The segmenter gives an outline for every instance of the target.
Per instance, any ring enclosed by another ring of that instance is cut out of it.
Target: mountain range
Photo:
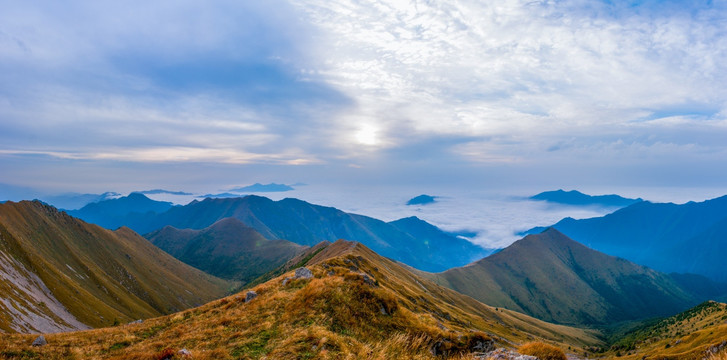
[[[141,193],[135,192],[123,197],[105,200],[88,204],[80,209],[67,211],[69,215],[73,216],[109,229],[114,229],[131,224],[145,221],[155,214],[164,212],[175,206],[170,202],[159,201],[153,200]]]
[[[727,294],[727,286],[717,284],[698,276],[688,278],[674,277],[588,248],[572,240],[555,229],[550,228],[541,233],[529,235],[497,253],[464,267],[454,268],[438,274],[424,274],[434,281],[490,305],[508,308],[551,322],[576,325],[603,326],[620,322],[669,315],[682,311],[707,299]]]
[[[704,275],[716,281],[727,282],[727,273],[722,265],[727,253],[725,242],[727,238],[727,196],[700,202],[691,202],[684,204],[639,202],[602,217],[578,220],[571,218],[565,218],[552,226],[573,239],[594,249],[666,272],[689,273]],[[544,228],[533,228],[526,233],[539,233]]]
[[[81,221],[40,202],[23,201],[18,203],[10,202],[0,205],[0,294],[0,330],[7,332],[53,332],[104,326],[167,314],[200,305],[222,296],[236,284],[210,276],[179,261],[162,251],[128,228],[122,228],[112,231]]]
[[[427,261],[468,249],[451,245],[453,236],[415,217],[386,222],[292,199],[276,201],[260,197],[196,201],[184,207],[154,201],[138,194],[97,205],[98,213],[138,221],[145,226],[172,219],[177,222],[146,234],[147,240],[125,226],[110,230],[84,222],[39,201],[0,204],[0,293],[10,295],[0,298],[0,331],[7,332],[0,343],[0,358],[167,358],[189,354],[197,358],[463,358],[504,356],[513,360],[519,356],[515,349],[558,347],[576,358],[590,354],[605,358],[700,358],[708,351],[720,351],[727,305],[710,302],[688,309],[704,300],[721,298],[727,291],[725,286],[696,274],[666,274],[586,247],[553,228],[523,238],[499,252],[462,266],[431,274],[377,254],[362,242],[343,241],[311,243],[317,239],[344,233],[352,239],[365,238],[369,243],[431,252]],[[35,336],[11,333],[55,332],[109,326],[104,329],[46,335],[48,346],[29,347]],[[248,284],[247,291],[215,301],[240,283],[214,277],[188,265]],[[282,237],[306,239],[306,246],[286,241]],[[118,326],[135,318],[147,320]],[[623,334],[624,325],[635,329]],[[662,316],[673,316],[664,320],[650,320]],[[492,353],[496,347],[510,348]],[[707,228],[719,227],[719,220]],[[519,345],[535,341],[531,347]]]
[[[355,240],[369,247],[378,253],[425,271],[442,271],[455,266],[461,266],[490,254],[493,250],[484,248],[441,230],[417,218],[407,218],[388,223],[371,217],[343,212],[335,208],[316,205],[297,199],[288,198],[278,201],[254,195],[235,198],[208,199],[192,202],[184,206],[173,206],[169,203],[157,202],[138,194],[132,194],[127,197],[89,205],[70,214],[111,229],[125,225],[143,235],[167,226],[172,226],[178,229],[202,229],[228,217],[236,218],[270,240],[287,240],[300,245],[311,246],[323,241],[335,241],[339,239]]]
[[[567,191],[560,189],[559,190],[542,192],[529,198],[532,200],[547,201],[547,202],[567,205],[586,206],[617,207],[625,207],[644,200],[640,198],[635,199],[625,198],[615,194],[607,195],[588,195],[575,190]]]
[[[236,280],[247,283],[276,268],[303,251],[306,247],[284,240],[267,240],[254,229],[243,224],[240,220],[230,217],[218,221],[203,230],[183,229],[178,229],[168,226],[148,234],[146,237],[156,246],[189,265],[221,278]]]

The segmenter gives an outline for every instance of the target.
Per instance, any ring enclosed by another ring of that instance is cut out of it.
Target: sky
[[[0,184],[54,191],[99,192],[161,188],[207,193],[256,182],[408,186],[502,188],[508,187],[602,189],[623,187],[727,188],[727,1],[530,1],[278,0],[256,1],[0,1]]]

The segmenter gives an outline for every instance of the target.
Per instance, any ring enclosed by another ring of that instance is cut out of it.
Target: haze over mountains
[[[640,202],[601,217],[579,220],[565,218],[552,226],[573,239],[594,249],[666,272],[691,273],[700,274],[717,281],[727,282],[727,273],[722,265],[727,255],[725,243],[727,236],[727,196],[701,202],[691,202],[684,204]],[[530,233],[540,232],[544,228],[533,228]]]
[[[314,205],[300,200],[288,198],[279,201],[257,196],[247,196],[239,198],[206,199],[202,201],[194,201],[184,206],[174,206],[145,198],[140,194],[133,194],[128,197],[90,205],[71,214],[111,229],[126,225],[142,235],[169,225],[179,229],[203,229],[224,218],[233,217],[260,233],[264,237],[271,240],[286,240],[302,245],[311,246],[323,241],[334,241],[340,239],[355,239],[381,254],[426,271],[442,271],[455,266],[461,266],[490,254],[493,250],[485,249],[459,237],[444,232],[419,219],[409,218],[388,223],[370,217],[348,213],[329,207]],[[139,211],[132,210],[131,203],[139,205]]]

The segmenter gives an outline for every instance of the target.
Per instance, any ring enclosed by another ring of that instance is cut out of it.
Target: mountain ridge
[[[723,240],[727,234],[727,195],[701,202],[690,202],[683,204],[641,202],[618,210],[605,216],[578,220],[567,217],[552,226],[577,241],[597,250],[666,272],[691,273],[703,275],[720,282],[727,282],[727,274],[723,270],[721,264],[723,258],[727,257],[727,250],[723,245]],[[524,233],[540,232],[543,228],[533,228]]]
[[[49,335],[47,346],[27,349],[31,336],[9,335],[0,346],[0,353],[28,349],[38,358],[58,359],[83,348],[81,358],[141,358],[162,357],[162,349],[169,349],[174,355],[183,348],[196,359],[224,359],[228,358],[325,359],[358,358],[391,359],[453,359],[493,350],[497,346],[512,347],[525,342],[539,340],[581,352],[585,348],[604,344],[597,337],[599,332],[550,324],[509,310],[492,308],[463,295],[437,285],[380,256],[359,243],[340,240],[327,246],[310,260],[304,269],[292,270],[243,292],[180,313],[148,320],[143,323],[108,329]]]
[[[362,215],[347,213],[332,207],[316,205],[298,199],[290,198],[274,201],[269,198],[253,195],[234,198],[207,198],[201,201],[193,201],[186,205],[171,207],[163,213],[131,214],[127,217],[85,218],[90,221],[96,220],[110,228],[125,225],[142,234],[147,234],[168,225],[178,228],[202,229],[223,218],[234,217],[253,228],[266,238],[272,240],[284,239],[305,246],[312,246],[322,241],[333,241],[344,239],[359,241],[384,255],[404,262],[417,268],[432,271],[440,271],[453,266],[463,265],[493,252],[468,241],[447,233],[422,229],[408,229],[417,232],[420,236],[416,237],[393,224]]]
[[[441,273],[427,275],[438,283],[473,297],[492,306],[500,306],[525,313],[547,321],[575,325],[591,325],[604,326],[612,323],[673,314],[703,301],[704,292],[710,292],[708,287],[698,292],[683,285],[680,281],[669,276],[625,260],[595,251],[569,238],[554,228],[550,228],[542,233],[529,235],[497,253],[461,268],[454,268]],[[727,293],[727,289],[723,286],[717,288],[722,294]]]
[[[22,201],[18,203],[10,202],[0,205],[0,255],[3,259],[0,271],[0,286],[9,297],[2,299],[0,306],[0,330],[29,332],[45,330],[66,331],[79,327],[79,323],[92,327],[108,326],[114,323],[156,316],[196,306],[224,295],[235,284],[211,276],[182,263],[160,250],[136,233],[125,227],[112,231],[84,222],[41,202]],[[41,293],[46,301],[38,300]]]
[[[202,230],[186,229],[177,229],[168,225],[161,229],[146,235],[147,239],[153,244],[180,260],[212,275],[227,279],[240,281],[246,283],[274,269],[307,248],[284,240],[269,240],[265,238],[252,228],[245,225],[238,219],[230,217],[220,220]]]
[[[613,194],[605,195],[589,195],[576,190],[566,191],[561,189],[553,191],[545,191],[530,197],[529,199],[567,205],[588,206],[619,207],[625,207],[644,200],[640,198],[632,199]]]

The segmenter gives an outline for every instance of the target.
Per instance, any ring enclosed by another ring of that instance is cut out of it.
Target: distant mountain
[[[180,191],[172,191],[160,189],[154,189],[152,190],[137,191],[134,193],[139,193],[147,195],[161,194],[178,195],[183,195],[185,196],[190,195],[194,195],[191,193]]]
[[[154,246],[145,239],[127,228],[111,231],[83,222],[40,202],[23,201],[19,203],[10,202],[0,205],[0,312],[0,330],[7,332],[55,332],[105,326],[158,316],[200,305],[213,299],[223,296],[233,283],[213,277],[182,263]]]
[[[29,347],[34,337],[4,334],[0,346],[0,358],[5,354],[11,358],[60,359],[65,352],[79,359],[161,359],[165,358],[218,359],[469,359],[500,347],[509,347],[531,341],[543,341],[582,355],[584,348],[603,344],[595,331],[550,324],[516,312],[491,307],[449,289],[443,288],[409,271],[398,263],[382,257],[360,244],[338,241],[323,249],[299,268],[293,269],[269,281],[234,295],[182,313],[147,320],[142,323],[93,331],[57,334],[50,338],[47,346]],[[179,354],[183,348],[188,355]]]
[[[233,218],[225,218],[201,230],[186,229],[182,230],[167,226],[146,236],[153,244],[185,263],[211,274],[225,279],[238,280],[244,283],[249,282],[281,265],[306,248],[285,240],[269,240],[265,238],[252,228],[245,226],[240,220]]]
[[[121,196],[121,194],[114,192],[106,192],[102,194],[88,194],[70,193],[58,195],[53,195],[39,196],[38,198],[43,201],[60,209],[73,210],[78,209],[88,204],[117,198]]]
[[[127,196],[98,202],[89,204],[78,210],[67,211],[69,215],[76,217],[88,222],[96,224],[109,229],[115,229],[130,223],[142,223],[148,221],[153,214],[165,212],[174,206],[171,202],[166,202],[153,200],[140,193],[132,193]]]
[[[468,266],[448,270],[443,273],[428,275],[437,282],[492,306],[498,306],[522,312],[543,320],[566,324],[603,326],[621,321],[634,320],[670,315],[686,309],[708,298],[727,293],[727,287],[714,284],[711,294],[708,286],[703,286],[696,290],[682,285],[681,280],[636,264],[592,250],[570,239],[555,229],[549,229],[540,234],[529,235],[501,251]],[[705,278],[700,278],[700,282],[709,283]]]
[[[639,202],[644,201],[640,198],[634,199],[626,198],[616,195],[600,195],[594,196],[585,194],[575,190],[567,191],[560,189],[555,191],[546,191],[530,197],[531,200],[538,200],[567,205],[589,206],[618,207],[624,207]]]
[[[424,194],[417,196],[409,200],[406,205],[423,205],[430,204],[436,202],[436,197]]]
[[[256,183],[248,186],[234,188],[227,191],[234,192],[250,192],[254,193],[259,192],[282,192],[294,190],[294,188],[290,186],[283,184],[279,184],[275,183],[265,184]]]
[[[491,251],[450,234],[432,230],[432,226],[422,221],[407,221],[400,223],[388,223],[369,217],[347,213],[334,208],[315,205],[299,200],[289,198],[277,201],[258,196],[247,196],[242,198],[229,198],[196,200],[184,206],[176,206],[163,213],[134,214],[124,217],[104,217],[103,213],[96,221],[103,226],[111,229],[124,225],[144,234],[168,225],[180,229],[203,229],[224,218],[233,217],[256,230],[264,237],[271,240],[285,239],[301,245],[311,246],[323,241],[334,241],[340,239],[348,239],[361,242],[383,255],[403,262],[416,268],[428,271],[442,271],[455,266],[461,266],[491,253]]]
[[[722,263],[727,256],[727,248],[725,241],[727,237],[727,195],[719,198],[697,203],[693,202],[683,204],[640,202],[602,217],[579,220],[568,218],[562,220],[553,226],[571,238],[594,249],[666,272],[691,273],[700,274],[717,281],[727,282],[727,274]],[[543,228],[533,228],[528,233],[538,232]]]
[[[244,195],[226,192],[224,193],[212,194],[208,194],[197,196],[197,198],[233,198],[246,196]]]

